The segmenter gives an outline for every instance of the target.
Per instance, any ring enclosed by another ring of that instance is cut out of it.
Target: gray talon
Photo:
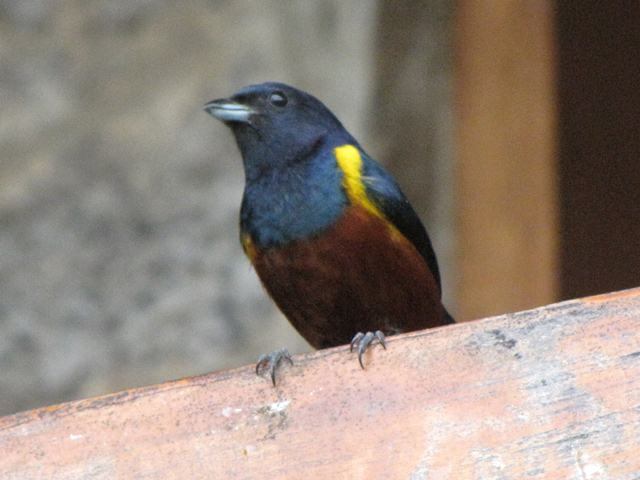
[[[365,368],[363,363],[362,356],[375,340],[378,340],[378,344],[379,342],[385,350],[386,346],[385,336],[380,330],[376,330],[378,331],[365,333],[359,332],[353,337],[350,346],[350,351],[352,352],[355,346],[358,345],[358,360],[361,367],[363,370]]]
[[[374,334],[377,339],[384,349],[386,350],[386,339],[384,334],[379,330],[377,330]]]
[[[265,372],[268,372],[274,387],[276,386],[276,372],[283,360],[287,360],[291,366],[293,362],[290,354],[287,349],[281,349],[268,354],[264,354],[260,356],[256,365],[256,375],[263,376]]]
[[[365,336],[362,332],[358,332],[353,338],[351,341],[350,348],[350,352],[353,352],[353,349],[355,345],[359,343],[361,339]]]

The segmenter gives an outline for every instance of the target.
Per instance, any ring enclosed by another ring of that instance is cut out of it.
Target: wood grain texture
[[[456,196],[457,288],[457,319],[471,319],[547,304],[558,300],[558,231],[555,88],[554,8],[551,0],[496,0],[492,1],[462,0],[456,4],[454,37],[455,41],[455,137],[456,159],[455,174]]]
[[[551,305],[545,308],[389,338],[388,350],[375,348],[367,354],[368,370],[362,371],[344,346],[295,358],[295,366],[286,369],[277,388],[255,375],[251,366],[17,414],[0,419],[0,479],[117,479],[139,478],[188,479],[282,479],[286,478],[325,479],[638,479],[640,470],[640,289]]]

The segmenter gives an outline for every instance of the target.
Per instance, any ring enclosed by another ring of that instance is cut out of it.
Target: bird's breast
[[[381,330],[388,334],[417,329],[439,324],[442,313],[439,288],[425,261],[412,244],[385,220],[361,207],[352,205],[348,207],[334,224],[315,236],[291,243],[283,247],[259,248],[248,235],[243,238],[244,247],[266,289],[283,312],[303,336],[316,348],[347,343],[356,331]]]
[[[304,164],[296,165],[246,185],[241,210],[241,230],[243,235],[249,235],[255,245],[264,248],[283,246],[296,241],[311,238],[335,223],[342,214],[348,202],[341,185],[341,173],[333,161],[322,159],[318,164],[310,165]]]

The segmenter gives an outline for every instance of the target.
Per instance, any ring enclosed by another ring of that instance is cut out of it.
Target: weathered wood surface
[[[367,370],[363,372],[346,348],[337,348],[295,358],[295,366],[286,369],[277,389],[254,375],[252,366],[17,414],[0,419],[0,479],[156,478],[169,479],[279,479],[283,478],[356,479],[640,479],[640,289],[636,289],[389,339],[388,349],[375,348],[367,354]]]

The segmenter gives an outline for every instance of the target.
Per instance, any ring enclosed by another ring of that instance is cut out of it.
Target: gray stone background
[[[446,273],[452,254],[445,196],[440,193],[450,165],[447,38],[448,1],[425,2],[433,12],[424,28],[413,28],[404,65],[388,47],[381,10],[379,2],[358,0],[294,1],[8,0],[0,1],[0,414],[249,363],[261,353],[286,345],[294,353],[310,349],[268,301],[238,244],[237,217],[243,182],[240,158],[230,133],[200,109],[207,100],[230,94],[242,85],[275,79],[297,85],[323,99],[373,155],[384,161],[393,144],[389,122],[417,106],[432,113],[421,125],[428,140],[419,171],[433,186],[421,197],[419,177],[406,187],[429,226]],[[404,110],[393,109],[385,98],[399,98]],[[398,172],[402,183],[411,177],[405,164]],[[406,102],[417,91],[421,97]]]

